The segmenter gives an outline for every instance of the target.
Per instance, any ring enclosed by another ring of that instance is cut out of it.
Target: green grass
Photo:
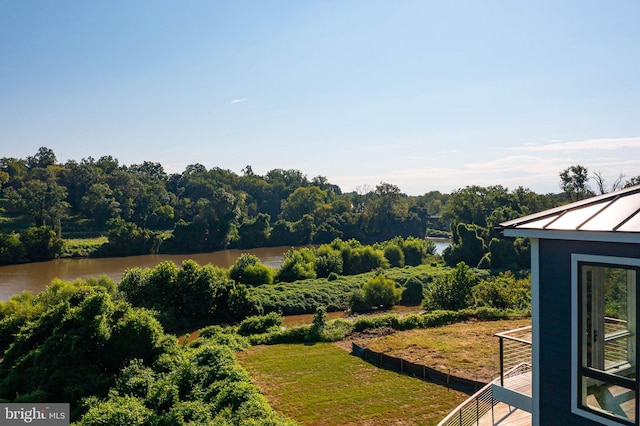
[[[86,238],[74,238],[65,240],[65,248],[62,257],[84,257],[88,256],[108,241],[107,237],[101,236],[102,237]]]
[[[332,344],[323,343],[311,345],[293,344],[267,346],[254,346],[237,355],[241,365],[247,369],[256,383],[260,387],[274,409],[302,425],[435,425],[453,409],[467,398],[466,394],[431,383],[378,368]]]

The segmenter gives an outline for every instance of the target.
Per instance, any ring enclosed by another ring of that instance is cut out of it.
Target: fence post
[[[500,370],[501,382],[501,386],[504,387],[504,346],[503,339],[502,335],[499,339],[499,343],[500,363]]]

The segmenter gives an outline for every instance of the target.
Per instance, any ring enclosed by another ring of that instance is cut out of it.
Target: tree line
[[[328,243],[337,238],[358,240],[366,243],[410,236],[423,237],[430,231],[445,235],[448,230],[437,218],[448,197],[435,190],[417,198],[403,194],[397,186],[383,182],[373,188],[366,187],[347,194],[321,175],[310,179],[299,170],[272,169],[264,175],[255,174],[249,165],[239,173],[215,167],[207,170],[202,164],[189,164],[182,173],[167,174],[160,163],[146,162],[127,166],[110,156],[58,163],[54,151],[43,146],[36,154],[25,159],[0,158],[1,215],[5,226],[0,225],[0,264],[42,260],[59,256],[63,249],[62,239],[86,236],[107,235],[108,241],[94,255],[119,256],[153,253],[185,253],[213,251],[229,248],[247,248]]]
[[[600,171],[590,175],[586,166],[573,165],[559,173],[559,194],[538,194],[521,186],[512,191],[500,185],[484,187],[471,185],[448,194],[432,191],[420,196],[407,196],[395,185],[383,181],[374,188],[360,187],[357,191],[346,193],[322,175],[309,179],[299,170],[274,169],[260,176],[248,165],[239,173],[216,167],[209,169],[198,163],[187,166],[182,173],[167,174],[161,164],[147,161],[127,166],[110,156],[59,163],[52,149],[42,147],[32,156],[22,159],[4,157],[0,159],[0,219],[0,265],[43,260],[59,257],[64,251],[66,238],[105,235],[109,240],[91,253],[97,256],[122,256],[155,253],[189,253],[213,251],[229,248],[247,248],[331,243],[334,239],[355,240],[367,244],[399,237],[451,236],[452,245],[444,254],[446,261],[452,266],[463,260],[468,265],[496,269],[528,268],[528,243],[524,240],[505,240],[494,228],[501,222],[596,194],[589,184],[592,180],[600,193],[640,183],[640,175],[624,182],[622,174],[609,186]]]

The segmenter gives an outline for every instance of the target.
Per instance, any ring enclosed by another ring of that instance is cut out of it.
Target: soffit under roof
[[[500,227],[504,229],[550,231],[597,232],[620,233],[640,233],[640,185],[618,191],[590,198],[513,220],[501,223]]]

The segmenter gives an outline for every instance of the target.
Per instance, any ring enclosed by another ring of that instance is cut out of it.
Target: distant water
[[[442,254],[445,249],[450,245],[450,240],[445,238],[429,238],[434,241],[436,248],[436,254]]]

